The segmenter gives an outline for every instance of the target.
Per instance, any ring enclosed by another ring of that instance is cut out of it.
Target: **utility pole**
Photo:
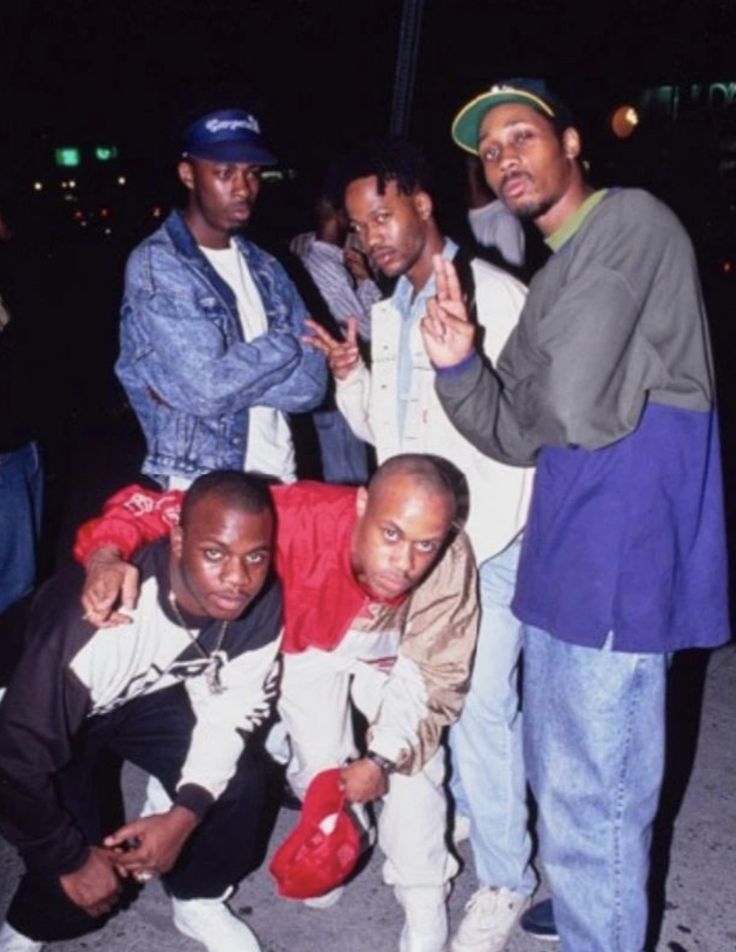
[[[389,132],[391,136],[405,136],[408,131],[415,80],[422,18],[425,0],[403,0],[403,6],[400,31]]]

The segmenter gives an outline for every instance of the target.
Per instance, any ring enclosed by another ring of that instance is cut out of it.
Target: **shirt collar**
[[[436,284],[433,272],[412,302],[413,287],[404,274],[399,278],[391,298],[392,304],[401,312],[412,310],[421,302],[423,302],[436,293]],[[453,260],[459,249],[458,245],[451,238],[445,237],[441,254],[444,259]]]
[[[607,194],[607,189],[602,189],[592,193],[572,215],[554,232],[546,238],[545,242],[553,252],[558,251],[566,241],[570,239],[579,229],[587,217]]]

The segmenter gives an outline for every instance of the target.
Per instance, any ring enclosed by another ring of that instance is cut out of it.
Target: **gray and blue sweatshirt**
[[[456,366],[437,371],[436,388],[446,411],[463,435],[489,456],[517,465],[537,463],[536,478],[513,606],[518,618],[574,645],[601,646],[610,635],[616,651],[663,652],[691,646],[713,646],[728,640],[727,571],[719,441],[708,331],[692,245],[680,223],[668,208],[644,191],[615,189],[596,193],[547,241],[554,254],[534,279],[518,325],[493,368],[475,354]]]

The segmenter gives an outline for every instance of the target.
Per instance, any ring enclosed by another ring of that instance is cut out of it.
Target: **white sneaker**
[[[0,930],[0,952],[39,952],[43,947],[43,943],[29,938],[21,934],[6,922],[5,922]]]
[[[446,886],[430,887],[402,887],[396,886],[394,890],[397,899],[405,910],[406,918],[399,940],[399,952],[445,952],[449,932],[446,899],[449,891]]]
[[[466,904],[464,917],[451,944],[451,952],[503,952],[513,930],[530,901],[529,897],[514,893],[504,887],[483,886],[477,890]]]
[[[202,943],[209,952],[262,952],[260,944],[249,926],[233,913],[222,898],[216,899],[201,899],[183,900],[172,897],[173,916],[174,924],[181,933]]]
[[[303,904],[311,909],[322,910],[330,908],[339,902],[343,894],[345,887],[341,885],[321,895],[302,900]]]

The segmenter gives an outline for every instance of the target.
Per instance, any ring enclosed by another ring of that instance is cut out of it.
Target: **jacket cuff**
[[[184,807],[191,811],[201,821],[215,800],[210,792],[197,784],[187,783],[178,789],[173,805]]]
[[[104,546],[109,546],[117,549],[122,559],[128,560],[142,542],[137,529],[129,525],[122,519],[107,518],[97,520],[89,527],[83,526],[78,532],[74,548],[74,556],[77,561],[85,566],[91,555],[98,549]]]
[[[433,367],[438,377],[445,378],[450,378],[460,376],[480,359],[477,353],[473,352],[457,364],[445,367],[439,367],[433,364]]]
[[[355,367],[351,369],[346,377],[342,379],[335,378],[335,384],[336,390],[344,390],[349,389],[357,383],[362,383],[364,373],[367,368],[361,357]]]
[[[76,846],[65,849],[63,853],[55,856],[56,851],[46,848],[38,850],[37,849],[21,850],[23,860],[29,872],[41,872],[45,875],[51,874],[57,876],[66,875],[74,872],[81,868],[90,856],[90,845],[80,836]]]
[[[402,765],[407,762],[407,746],[404,738],[387,729],[378,727],[374,725],[370,731],[368,747],[371,751],[392,762],[400,773]]]

